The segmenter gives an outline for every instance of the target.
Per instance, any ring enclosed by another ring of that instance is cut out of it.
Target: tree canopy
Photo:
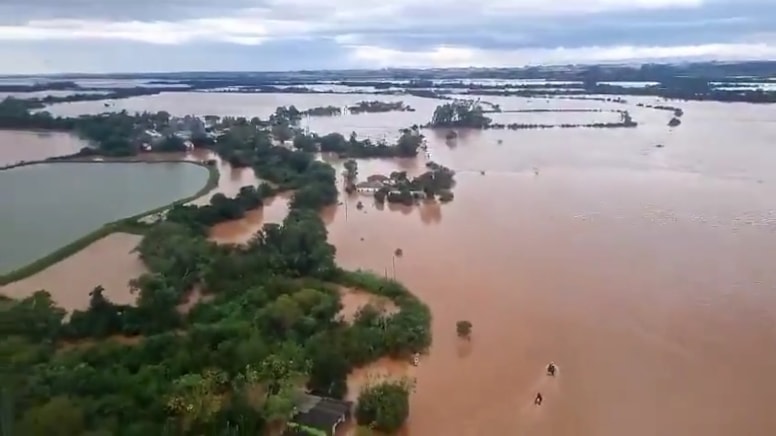
[[[262,193],[274,187],[245,188],[233,199],[216,194],[207,206],[181,206],[169,211],[165,220],[149,227],[137,249],[149,271],[131,282],[138,299],[134,306],[111,303],[101,285],[90,291],[90,305],[67,318],[45,290],[20,300],[0,299],[0,359],[5,362],[2,380],[15,428],[28,434],[96,434],[125,435],[170,434],[230,434],[228,428],[255,434],[293,417],[296,395],[302,388],[316,394],[340,398],[347,394],[346,376],[352,369],[385,356],[407,357],[430,346],[430,310],[399,283],[366,273],[344,271],[335,264],[335,249],[327,240],[327,229],[318,214],[319,208],[336,200],[335,178],[331,167],[288,151],[277,153],[279,167],[286,169],[285,186],[298,186],[288,215],[281,224],[267,224],[245,246],[219,245],[207,240],[205,229],[219,219],[229,219],[245,208],[261,204]],[[338,286],[356,287],[391,299],[401,310],[389,315],[367,305],[349,324],[339,317],[341,306]],[[395,422],[404,412],[395,416],[381,410],[378,422]],[[191,298],[200,298],[186,309],[181,309]]]

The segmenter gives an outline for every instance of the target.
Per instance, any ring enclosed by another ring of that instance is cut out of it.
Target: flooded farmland
[[[38,132],[11,130],[0,130],[0,167],[13,164],[22,161],[33,161],[40,160],[50,157],[67,155],[75,153],[87,145],[87,143],[70,134],[58,132]]]
[[[644,436],[669,434],[716,436],[739,434],[771,436],[776,428],[772,407],[776,400],[776,381],[768,370],[776,366],[776,272],[770,259],[776,244],[776,151],[776,108],[769,105],[677,102],[686,111],[681,127],[668,128],[669,112],[636,107],[637,102],[655,103],[655,99],[628,98],[631,104],[490,97],[506,110],[537,107],[627,109],[640,124],[638,128],[501,131],[463,131],[455,141],[445,140],[445,132],[426,132],[430,156],[411,161],[359,160],[359,177],[399,170],[422,172],[427,158],[458,171],[454,202],[447,204],[425,204],[412,208],[376,207],[369,197],[341,197],[342,205],[323,213],[340,263],[347,268],[364,268],[395,276],[431,306],[435,344],[412,372],[417,381],[405,434]],[[300,109],[367,99],[390,100],[382,96],[302,95],[230,95],[184,93],[115,101],[129,110],[167,110],[175,115],[191,112],[263,116],[279,105],[296,104]],[[410,124],[428,122],[437,101],[401,98],[418,112],[316,118],[306,121],[312,131],[388,135]],[[282,197],[258,215],[216,227],[210,236],[225,243],[246,240],[268,219],[283,219]],[[222,167],[221,189],[230,190],[256,177],[245,170],[233,173]],[[473,322],[472,341],[464,345],[455,333],[455,323],[461,319]],[[560,375],[552,380],[544,376],[544,364],[557,362]],[[563,114],[563,119],[593,122],[589,113]],[[540,390],[546,401],[540,409],[533,406],[533,397]],[[352,377],[354,388],[367,376],[362,371]],[[551,114],[530,114],[532,120],[553,119]],[[89,266],[74,265],[79,274],[90,274]],[[405,371],[385,362],[388,373]],[[393,258],[396,247],[404,251],[402,258]]]

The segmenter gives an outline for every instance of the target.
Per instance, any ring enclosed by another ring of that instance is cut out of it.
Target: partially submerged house
[[[310,429],[328,436],[334,436],[338,426],[349,418],[352,410],[353,403],[351,402],[305,394],[298,399],[297,412],[291,419],[284,436],[310,436],[311,432],[306,429]]]
[[[370,182],[378,182],[387,183],[391,181],[390,177],[380,174],[375,174],[367,177],[367,181]]]
[[[369,194],[373,194],[385,186],[385,183],[377,181],[368,181],[364,182],[356,183],[356,190],[360,193]]]

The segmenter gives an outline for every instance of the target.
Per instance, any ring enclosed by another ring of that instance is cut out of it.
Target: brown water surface
[[[406,433],[417,436],[436,435],[728,436],[776,434],[776,378],[771,374],[776,365],[776,269],[771,261],[776,243],[776,124],[775,106],[678,102],[685,111],[681,127],[668,129],[669,112],[601,103],[601,107],[627,108],[641,125],[637,129],[462,132],[457,141],[445,141],[443,132],[427,132],[430,158],[458,171],[454,202],[445,205],[427,204],[412,208],[377,207],[364,196],[364,210],[355,209],[356,198],[341,197],[343,204],[323,212],[340,264],[348,268],[366,268],[398,278],[432,307],[434,344],[419,366],[411,369],[417,383]],[[248,239],[269,212],[212,230],[214,239],[235,242]],[[335,117],[315,130],[360,129],[388,134],[405,125],[405,119],[387,113],[377,130]],[[425,157],[412,162],[359,161],[359,176],[402,169],[412,173],[422,172]],[[105,254],[89,262],[80,261],[68,274],[51,282],[74,281],[104,273]],[[241,170],[222,177],[220,189],[231,189],[256,176]],[[498,103],[517,108],[566,104],[553,101],[512,99]],[[455,322],[464,319],[474,323],[471,342],[461,341],[455,333]],[[406,364],[382,361],[369,369],[393,368],[402,375]],[[556,379],[544,376],[544,366],[552,359],[560,368]],[[357,394],[365,369],[351,375],[351,395]],[[546,400],[540,408],[532,404],[538,390]],[[600,103],[572,101],[567,104],[588,106]],[[404,251],[402,258],[392,256],[396,247]],[[428,121],[419,108],[417,123]],[[654,100],[629,98],[633,102]]]
[[[66,155],[75,153],[88,144],[74,136],[67,133],[57,132],[0,130],[0,167],[22,161],[30,161],[41,160],[49,157]]]
[[[83,250],[25,279],[0,287],[0,294],[15,298],[23,298],[39,290],[47,290],[58,304],[68,311],[86,309],[89,304],[89,292],[101,284],[105,289],[105,296],[113,302],[119,304],[133,304],[136,296],[130,292],[129,280],[146,272],[146,268],[134,250],[142,236],[124,233],[113,233],[88,246]]]
[[[455,202],[439,207],[439,220],[423,220],[420,207],[403,214],[368,207],[364,213],[337,213],[329,228],[341,264],[393,274],[393,250],[403,248],[404,256],[396,261],[395,274],[433,308],[434,345],[415,373],[418,383],[412,402],[408,434],[503,435],[770,435],[776,433],[776,416],[771,412],[776,396],[776,381],[768,372],[776,366],[776,271],[769,260],[776,244],[776,179],[771,172],[776,156],[767,138],[776,135],[773,107],[685,103],[685,124],[671,132],[664,126],[665,113],[641,111],[644,125],[635,131],[573,131],[479,132],[461,136],[453,146],[430,136],[430,151],[435,160],[459,170]],[[473,340],[464,346],[455,334],[455,322],[463,318],[473,323]],[[545,377],[543,367],[552,360],[560,366],[558,378]],[[531,401],[538,390],[546,400],[538,409]]]
[[[773,107],[684,102],[684,124],[675,130],[667,128],[668,113],[628,106],[641,125],[635,130],[462,131],[457,141],[445,141],[443,132],[427,132],[430,158],[459,171],[455,202],[445,205],[428,203],[415,207],[376,207],[368,197],[341,197],[342,205],[323,212],[341,264],[349,268],[367,268],[402,280],[432,307],[435,345],[412,374],[418,381],[406,434],[505,435],[772,435],[776,429],[776,417],[769,411],[776,400],[776,380],[767,374],[776,364],[776,295],[771,291],[776,275],[769,259],[776,244],[776,178],[772,172],[776,153],[767,140],[776,134]],[[412,161],[359,160],[359,177],[402,169],[413,175],[423,171],[426,157]],[[261,219],[250,218],[214,229],[215,238],[231,242],[245,241],[261,226]],[[381,361],[350,376],[351,396],[356,394],[367,373],[405,374],[406,363]],[[472,342],[461,341],[455,334],[455,323],[465,318],[474,324]],[[545,377],[543,367],[552,359],[561,369],[556,379]],[[531,401],[538,390],[546,400],[539,409]],[[394,249],[403,248],[404,257],[394,258]],[[354,206],[359,200],[367,207],[359,211]],[[329,159],[338,169],[342,162]]]

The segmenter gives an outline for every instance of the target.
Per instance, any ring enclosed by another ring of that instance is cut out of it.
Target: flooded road
[[[370,198],[341,197],[344,205],[323,212],[341,266],[368,269],[398,278],[430,305],[433,313],[434,345],[411,375],[417,379],[406,435],[542,435],[621,436],[694,435],[719,436],[776,434],[776,379],[770,370],[776,367],[776,269],[771,258],[776,246],[776,122],[776,106],[676,102],[685,112],[682,126],[668,129],[668,112],[599,102],[504,99],[502,107],[592,107],[628,109],[640,124],[637,129],[604,129],[461,132],[459,139],[445,142],[444,132],[427,132],[430,158],[459,172],[452,204],[427,204],[413,208],[375,207]],[[214,228],[211,237],[224,242],[246,241],[268,216],[281,220],[287,203],[280,197],[259,214]],[[379,125],[342,117],[315,120],[315,131],[351,130],[370,135],[388,135],[407,124],[402,115],[384,114]],[[414,161],[359,161],[359,177],[399,170],[422,173],[425,157]],[[222,171],[220,191],[233,192],[256,176],[249,170]],[[473,325],[471,342],[458,339],[454,323],[468,319]],[[406,366],[388,362],[373,366],[392,374],[406,374]],[[554,360],[561,370],[555,380],[544,376],[544,365]],[[350,386],[356,390],[369,371],[353,373]],[[429,120],[427,109],[420,108],[413,117],[419,124]],[[532,404],[538,390],[545,396],[541,408]],[[396,248],[404,250],[401,259],[392,257]],[[629,97],[631,103],[656,101]],[[366,207],[359,211],[355,206],[360,199]]]

